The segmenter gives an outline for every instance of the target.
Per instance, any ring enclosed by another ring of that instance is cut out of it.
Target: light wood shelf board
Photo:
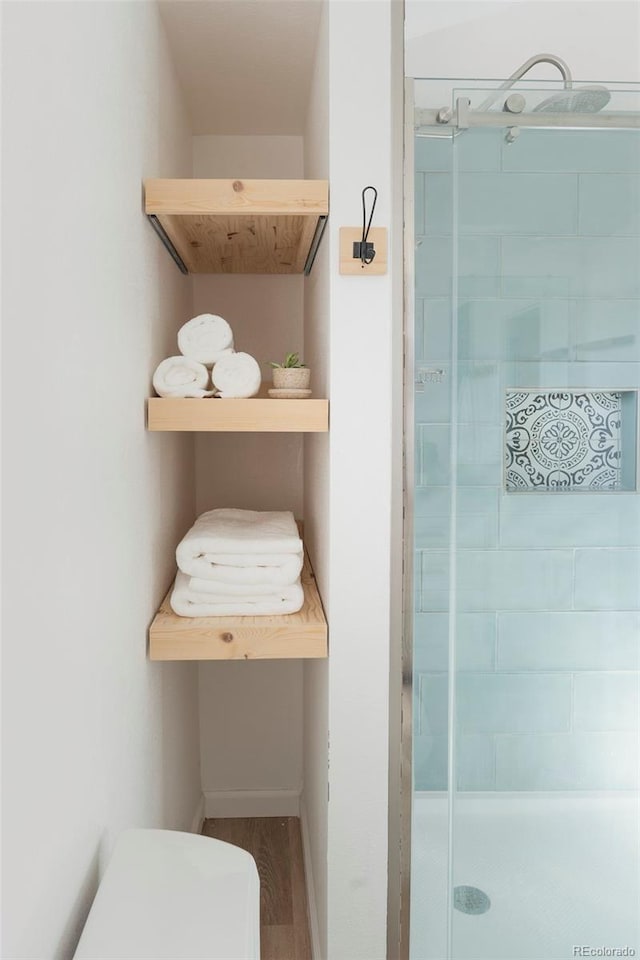
[[[193,660],[274,659],[327,658],[327,625],[311,564],[305,550],[305,559],[301,578],[304,591],[304,605],[298,613],[284,616],[185,618],[174,615],[169,603],[172,587],[163,602],[150,627],[149,655],[151,660],[164,661]]]
[[[192,179],[152,179],[145,180],[145,212],[159,215],[163,214],[206,215],[218,216],[226,214],[269,215],[322,215],[328,213],[328,180],[318,180]]]
[[[328,399],[280,399],[257,397],[248,399],[194,398],[149,398],[147,402],[147,423],[149,431],[236,432],[326,432],[328,428]]]
[[[159,232],[165,244],[190,273],[268,273],[278,274],[301,273],[308,267],[309,256],[316,234],[328,213],[328,182],[319,180],[176,180],[149,179],[145,181],[145,211],[161,228]]]

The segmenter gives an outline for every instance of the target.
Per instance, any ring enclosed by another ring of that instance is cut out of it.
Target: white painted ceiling
[[[322,0],[161,0],[160,8],[174,62],[186,99],[194,134],[245,135],[249,134],[270,135],[300,134],[304,131],[307,101],[313,68]]]

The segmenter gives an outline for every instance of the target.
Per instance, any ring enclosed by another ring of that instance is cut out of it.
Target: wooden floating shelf
[[[175,615],[169,605],[170,589],[151,625],[149,655],[153,661],[202,660],[327,658],[327,625],[313,572],[306,552],[301,578],[304,591],[304,605],[298,613],[282,616],[261,616],[186,618]]]
[[[309,273],[320,242],[328,214],[328,180],[269,180],[149,179],[144,182],[145,211],[160,238],[181,270],[185,273],[294,274]]]
[[[150,431],[238,432],[326,432],[328,428],[328,399],[278,399],[258,397],[247,399],[228,399],[212,398],[194,399],[150,398],[147,402],[147,426]]]

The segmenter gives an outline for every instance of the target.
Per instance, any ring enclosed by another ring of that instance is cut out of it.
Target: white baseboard
[[[284,790],[280,791],[204,791],[204,811],[206,817],[222,818],[300,816],[300,792],[295,790]]]
[[[192,820],[190,832],[196,834],[201,834],[203,824],[205,817],[205,800],[204,795],[201,794],[197,807]]]
[[[307,816],[306,807],[301,797],[300,802],[300,818],[305,876],[308,904],[312,960],[321,960],[319,928],[312,867],[312,857]]]

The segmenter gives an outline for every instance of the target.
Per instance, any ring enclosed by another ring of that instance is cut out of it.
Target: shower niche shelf
[[[328,217],[328,180],[147,179],[144,183],[144,211],[182,273],[306,274],[310,272]]]
[[[165,598],[151,625],[149,633],[149,657],[156,661],[259,659],[318,659],[327,657],[327,624],[310,561],[306,552],[301,577],[304,594],[304,605],[298,613],[281,616],[186,618],[174,615],[169,603],[171,589]]]
[[[312,398],[304,399],[277,399],[260,396],[248,399],[224,399],[218,398],[192,399],[150,398],[147,402],[147,426],[149,431],[236,432],[328,432],[328,400]]]

